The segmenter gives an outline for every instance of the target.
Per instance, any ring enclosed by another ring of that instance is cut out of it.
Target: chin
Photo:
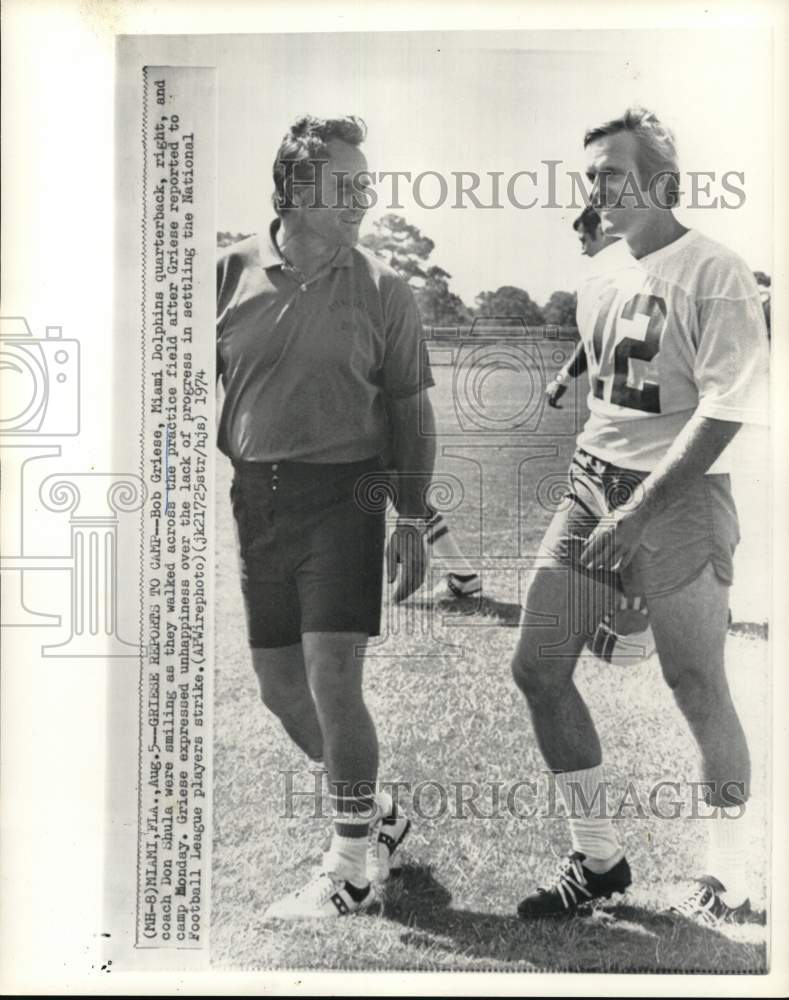
[[[616,216],[612,210],[603,210],[599,212],[600,216],[600,228],[603,235],[612,236],[623,236],[620,225],[617,225],[617,220]]]
[[[355,243],[359,237],[360,225],[358,224],[354,226],[350,225],[342,224],[338,231],[338,237],[342,243]]]

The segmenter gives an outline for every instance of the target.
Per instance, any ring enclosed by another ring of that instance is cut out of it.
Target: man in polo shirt
[[[357,245],[359,228],[369,201],[367,163],[359,147],[367,134],[363,121],[353,117],[324,120],[305,115],[290,128],[279,149],[273,166],[276,218],[266,235],[252,237],[225,249],[218,262],[218,366],[225,392],[218,443],[235,465],[231,501],[237,526],[249,642],[264,704],[277,715],[289,736],[313,761],[326,762],[334,810],[334,832],[319,875],[271,906],[266,916],[288,919],[337,916],[367,907],[376,897],[371,882],[387,876],[389,857],[408,831],[408,822],[375,787],[378,759],[376,732],[362,696],[362,659],[367,638],[379,634],[384,543],[383,453],[390,449],[395,470],[392,479],[399,519],[386,553],[390,583],[401,573],[400,588],[413,592],[424,578],[425,495],[434,464],[433,416],[425,391],[433,383],[425,357],[419,354],[420,322],[411,292],[393,270]]]

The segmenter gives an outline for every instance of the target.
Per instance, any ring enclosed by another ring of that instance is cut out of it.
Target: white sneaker
[[[374,903],[377,897],[372,885],[367,886],[366,895],[360,900],[355,899],[349,891],[349,883],[323,870],[311,879],[304,887],[287,895],[271,905],[264,914],[264,919],[298,920],[302,919],[339,917],[364,910]]]
[[[481,576],[477,575],[468,580],[461,580],[452,573],[447,573],[438,583],[434,589],[432,595],[434,603],[456,601],[460,599],[480,595],[482,590]]]
[[[684,917],[709,928],[716,929],[727,923],[743,923],[753,914],[750,902],[747,898],[736,907],[731,907],[723,901],[724,887],[720,881],[711,876],[704,876],[697,880],[693,890],[686,896],[668,908],[667,915]]]
[[[379,884],[385,882],[389,877],[391,870],[393,856],[406,837],[411,827],[410,820],[404,816],[398,816],[393,820],[381,820],[371,826],[369,838],[367,861],[367,876],[371,882]]]

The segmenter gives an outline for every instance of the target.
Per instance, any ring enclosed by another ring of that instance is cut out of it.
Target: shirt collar
[[[285,262],[276,242],[276,235],[281,227],[281,219],[272,220],[265,238],[262,234],[259,240],[259,257],[262,268],[267,270],[276,267],[282,267]],[[338,251],[328,267],[333,268],[346,268],[352,266],[351,246],[342,246]]]

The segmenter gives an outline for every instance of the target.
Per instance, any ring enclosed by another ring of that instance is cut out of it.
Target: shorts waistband
[[[622,475],[631,478],[641,480],[648,476],[649,472],[631,469],[619,466],[607,460],[595,456],[579,447],[576,450],[573,460],[580,464],[584,464],[596,472],[611,475]]]
[[[589,468],[597,474],[623,477],[633,481],[642,481],[652,474],[648,471],[631,469],[622,467],[593,455],[581,447],[577,447],[573,457],[573,461]],[[704,481],[725,483],[730,481],[730,473],[708,473],[704,475]]]
[[[384,469],[380,456],[375,455],[366,459],[348,463],[310,463],[287,460],[279,460],[275,462],[250,461],[233,459],[232,463],[235,473],[242,478],[268,478],[274,475],[298,481],[314,481],[339,478],[348,475],[361,474],[368,471]]]
[[[251,472],[269,472],[272,468],[291,469],[295,472],[302,470],[310,471],[331,470],[335,472],[353,471],[354,469],[376,465],[381,465],[381,455],[372,455],[368,458],[363,458],[355,462],[296,462],[286,458],[281,458],[274,462],[250,462],[240,458],[231,459],[234,469]]]

